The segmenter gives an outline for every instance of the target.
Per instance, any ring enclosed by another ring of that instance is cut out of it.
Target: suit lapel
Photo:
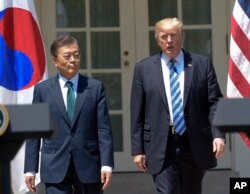
[[[185,75],[184,88],[184,92],[183,107],[185,107],[187,102],[187,100],[191,86],[192,80],[193,75],[194,65],[192,62],[192,60],[190,54],[184,51],[183,50],[184,54],[184,69]]]
[[[73,126],[76,121],[77,118],[81,110],[83,105],[86,98],[86,96],[89,90],[87,80],[88,79],[84,77],[80,75],[79,74],[78,86],[77,90],[77,94],[75,108],[75,112],[74,117],[72,121],[71,126]]]
[[[167,98],[165,90],[164,82],[163,77],[161,62],[161,55],[159,54],[156,59],[153,63],[153,64],[152,68],[155,73],[153,80],[154,80],[158,83],[156,83],[162,99],[164,105],[167,110],[169,109],[168,107]]]
[[[69,125],[70,123],[70,122],[67,114],[65,105],[63,99],[62,93],[59,82],[58,77],[57,75],[49,88],[50,91],[54,99],[54,101],[61,113],[63,117],[67,122]]]

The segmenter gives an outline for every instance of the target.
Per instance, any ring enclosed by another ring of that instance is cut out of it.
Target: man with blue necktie
[[[156,187],[157,193],[166,194],[202,194],[202,180],[206,170],[217,166],[217,159],[223,154],[225,147],[225,135],[211,124],[216,108],[218,101],[222,96],[213,65],[208,57],[192,53],[186,51],[182,48],[185,36],[182,22],[175,18],[166,18],[156,23],[155,28],[155,37],[158,45],[161,49],[161,53],[144,59],[138,62],[135,67],[132,85],[131,102],[131,137],[132,153],[135,165],[142,171],[146,171],[152,175]]]

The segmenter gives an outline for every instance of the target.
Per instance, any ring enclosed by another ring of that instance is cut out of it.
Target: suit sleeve
[[[111,127],[110,122],[109,114],[106,101],[105,92],[103,84],[100,84],[99,87],[98,91],[97,112],[97,116],[98,136],[99,142],[101,161],[101,166],[108,166],[114,168],[114,164],[113,147],[113,140]]]
[[[215,70],[213,65],[209,60],[208,77],[208,98],[210,106],[210,112],[209,117],[210,123],[212,123],[219,99],[223,96],[220,89],[217,79]],[[225,138],[225,134],[222,132],[216,127],[212,125],[212,129],[213,137],[216,138]]]
[[[40,144],[41,140],[39,139],[27,139],[25,143],[25,158],[24,169],[24,173],[29,172],[38,172],[39,164],[39,158]],[[39,93],[37,89],[37,87],[34,88],[33,103],[36,103],[40,102]]]
[[[138,64],[135,66],[132,84],[131,97],[131,108],[130,106],[131,114],[131,149],[132,155],[144,154],[143,137],[144,114],[145,108],[145,99],[143,87],[143,83],[139,65]]]

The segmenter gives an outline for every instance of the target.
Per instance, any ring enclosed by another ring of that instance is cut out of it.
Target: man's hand
[[[26,176],[25,178],[25,182],[29,190],[30,191],[35,193],[36,192],[35,181],[35,176]]]
[[[102,189],[103,190],[105,190],[110,186],[112,178],[112,172],[102,171],[101,174],[101,183],[103,184]]]
[[[215,138],[213,141],[213,152],[215,152],[215,155],[218,160],[220,157],[221,157],[225,150],[225,140],[222,138]]]
[[[146,172],[147,168],[146,164],[146,160],[145,155],[138,155],[134,156],[134,162],[136,166],[137,166],[140,171],[145,172]]]

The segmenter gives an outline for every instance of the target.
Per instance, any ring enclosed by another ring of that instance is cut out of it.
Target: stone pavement
[[[145,174],[147,173],[133,172],[125,172],[127,173],[114,172],[111,187],[107,189],[104,193],[105,194],[154,194],[156,193],[155,189],[151,175]],[[206,173],[206,174],[203,180],[203,190],[202,194],[229,194],[229,183],[230,177],[238,177],[238,174],[236,172],[229,170],[211,170]],[[39,185],[39,188],[37,194],[45,194],[43,185]]]
[[[131,173],[114,173],[111,187],[106,191],[105,190],[104,194],[152,194],[156,193],[153,183],[152,177],[150,175],[142,173],[137,172],[133,172]],[[229,194],[229,183],[230,177],[237,177],[238,175],[237,173],[230,170],[211,170],[206,173],[206,174],[203,180],[203,190],[202,194]]]

